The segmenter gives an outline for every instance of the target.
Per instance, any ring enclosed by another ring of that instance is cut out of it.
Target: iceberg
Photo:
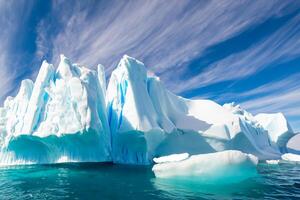
[[[257,175],[256,168],[258,161],[256,157],[250,154],[246,154],[239,151],[233,150],[219,152],[206,154],[193,155],[183,160],[173,161],[169,162],[169,160],[154,165],[152,169],[156,177],[164,179],[164,178],[181,180],[196,181],[210,183],[222,182],[223,183],[230,183],[239,182]],[[175,154],[171,156],[176,157]],[[179,157],[182,155],[176,155]]]
[[[153,157],[158,162],[170,161],[183,161],[195,155],[222,152],[228,150],[237,150],[247,154],[252,154],[261,160],[269,160],[280,159],[282,154],[288,152],[292,147],[294,134],[283,114],[262,114],[254,116],[234,103],[220,105],[213,101],[204,99],[187,99],[176,95],[166,89],[158,77],[146,68],[143,63],[124,54],[117,67],[113,71],[107,85],[103,65],[98,65],[96,70],[89,69],[79,64],[74,64],[62,54],[57,68],[44,61],[34,82],[30,80],[22,80],[18,94],[14,97],[8,97],[0,109],[0,164],[75,162],[110,162],[128,164],[140,164],[145,165],[153,163]]]
[[[51,63],[50,65],[44,60],[34,84],[31,80],[23,80],[19,91],[15,98],[9,97],[5,100],[4,107],[0,108],[1,140],[2,151],[0,158],[0,164],[20,163],[54,163],[69,160],[85,162],[88,161],[111,161],[110,131],[107,119],[104,92],[103,68],[98,68],[98,73],[94,71],[78,65],[71,63],[65,56],[61,55],[61,61],[56,71]]]

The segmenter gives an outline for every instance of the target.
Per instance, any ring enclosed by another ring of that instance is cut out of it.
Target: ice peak
[[[72,66],[70,60],[62,54],[60,56],[60,63],[57,69],[57,76],[60,78],[65,79],[69,80],[68,79],[72,78],[73,74],[72,69],[71,70]]]
[[[133,62],[137,62],[137,60],[135,58],[131,57],[126,54],[124,54],[121,60],[121,61],[130,63]]]
[[[47,60],[43,60],[42,65],[49,65],[49,64]]]
[[[118,66],[122,66],[128,68],[133,68],[131,69],[138,68],[145,68],[145,67],[143,63],[140,61],[136,59],[125,54],[120,61]],[[143,69],[145,70],[147,69]]]
[[[17,97],[22,98],[29,99],[33,88],[33,84],[35,84],[31,81],[33,80],[27,79],[23,80],[22,80],[21,84]]]
[[[147,71],[145,65],[141,62],[134,58],[127,55],[124,55],[120,61],[115,71],[118,71],[117,74],[125,74],[130,77],[131,77],[130,79],[134,80],[141,79],[145,79],[147,74]]]
[[[98,76],[98,80],[102,89],[103,94],[105,97],[106,91],[106,80],[104,66],[100,64],[98,64],[97,69]]]
[[[63,54],[60,54],[60,59],[63,60],[68,58]]]

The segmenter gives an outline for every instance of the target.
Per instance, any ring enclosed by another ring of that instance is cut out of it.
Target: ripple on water
[[[70,164],[40,165],[19,166],[0,168],[0,199],[141,199],[145,200],[150,199],[295,199],[300,198],[300,165],[285,163],[281,163],[276,165],[258,164],[258,176],[247,180],[237,184],[221,185],[175,180],[158,179],[154,177],[150,167],[117,165],[109,164],[86,163],[80,164],[74,163]]]

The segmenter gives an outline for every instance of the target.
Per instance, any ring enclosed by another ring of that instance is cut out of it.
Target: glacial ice
[[[256,170],[256,166],[259,160],[254,156],[250,154],[246,154],[239,151],[233,150],[219,152],[206,154],[193,155],[183,160],[178,159],[178,161],[168,162],[159,163],[154,165],[152,169],[154,173],[157,178],[163,178],[183,180],[187,179],[200,181],[208,183],[220,182],[225,183],[230,183],[239,182],[243,180],[254,176],[257,174]],[[176,157],[175,155],[172,156]]]
[[[282,113],[267,114],[263,113],[255,116],[255,120],[257,120],[260,125],[266,130],[268,131],[271,141],[277,144],[280,149],[283,153],[287,152],[286,145],[289,140],[293,135],[294,137],[294,133],[291,127],[286,119]]]
[[[288,141],[286,145],[287,151],[290,153],[299,154],[300,156],[300,133],[297,133],[299,134],[295,134],[292,138],[291,137]]]
[[[147,71],[144,64],[135,59],[128,56],[124,56],[117,67],[112,73],[108,86],[106,99],[108,112],[108,116],[112,137],[113,161],[123,163],[136,163],[145,164],[150,163],[153,157],[157,157],[187,152],[191,155],[205,153],[209,153],[233,149],[242,151],[246,153],[251,153],[262,159],[279,159],[281,154],[277,145],[271,142],[267,131],[256,121],[252,115],[233,104],[229,104],[222,106],[210,100],[191,100],[180,97],[173,94],[164,87],[158,77]]]
[[[65,56],[61,55],[61,61],[56,71],[52,65],[44,61],[34,84],[28,80],[23,81],[19,92],[15,98],[10,97],[5,101],[4,106],[0,111],[1,115],[1,130],[2,152],[0,158],[0,164],[7,164],[7,162],[38,163],[51,163],[59,161],[61,157],[68,160],[87,161],[111,161],[110,132],[106,113],[104,91],[101,87],[105,80],[102,80],[103,74],[100,76],[94,71],[78,65],[73,65]]]
[[[102,161],[111,161],[115,163],[138,164],[151,164],[154,157],[157,162],[183,161],[195,155],[222,152],[228,150],[237,150],[247,154],[253,154],[261,160],[280,159],[282,154],[288,152],[291,148],[286,146],[292,143],[294,134],[283,114],[262,114],[254,116],[234,103],[220,105],[210,100],[199,99],[195,100],[185,99],[172,93],[165,88],[159,78],[145,68],[143,63],[126,55],[121,60],[116,68],[112,73],[106,89],[105,68],[99,64],[96,71],[87,68],[78,64],[72,64],[70,60],[61,54],[61,60],[56,70],[52,65],[44,61],[34,83],[30,80],[22,81],[18,94],[14,97],[8,97],[0,111],[0,164],[73,162]],[[177,153],[183,157],[173,156]]]

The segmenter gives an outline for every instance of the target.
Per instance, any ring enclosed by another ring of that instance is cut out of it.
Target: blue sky
[[[10,1],[0,0],[0,100],[3,101],[7,95],[14,95],[22,79],[28,78],[35,79],[42,60],[46,59],[50,62],[57,64],[59,60],[59,54],[63,53],[73,61],[93,68],[99,63],[104,65],[108,74],[112,71],[123,54],[127,54],[144,62],[148,68],[157,74],[168,88],[175,93],[190,98],[210,98],[221,104],[234,101],[254,114],[261,112],[283,112],[288,118],[294,130],[300,131],[300,1],[294,0],[276,0],[238,1],[234,0],[218,1],[195,0],[189,1],[176,0],[168,1],[147,0],[125,1],[50,1],[20,0]]]

